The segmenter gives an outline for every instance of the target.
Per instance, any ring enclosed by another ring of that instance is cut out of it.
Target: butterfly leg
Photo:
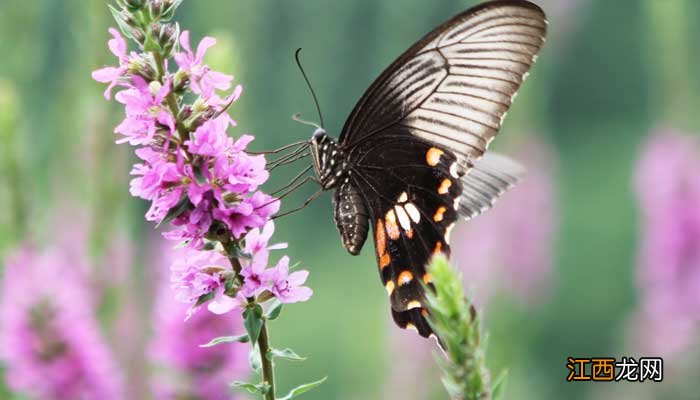
[[[311,166],[309,166],[303,170],[287,184],[281,188],[269,194],[273,195],[273,196],[288,189],[288,188],[292,186],[308,172],[313,168],[312,164]]]
[[[274,216],[270,219],[275,219],[292,214],[301,210],[305,208],[319,196],[323,191],[323,189],[320,189],[312,195],[300,206],[296,208]]]

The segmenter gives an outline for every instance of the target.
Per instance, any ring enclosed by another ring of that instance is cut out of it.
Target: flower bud
[[[140,29],[134,29],[130,32],[132,37],[138,44],[143,45],[145,41],[146,36],[144,32]]]
[[[233,207],[241,203],[241,198],[240,194],[232,192],[225,192],[222,196],[223,201],[225,202],[227,206],[232,207]]]
[[[179,70],[174,74],[173,83],[173,91],[177,93],[181,92],[187,89],[189,85],[190,81],[190,73],[185,70]],[[190,115],[192,110],[190,107]]]
[[[127,68],[128,72],[133,75],[137,75],[142,77],[147,81],[152,81],[156,79],[156,72],[152,65],[148,61],[140,57],[130,58]]]
[[[189,105],[185,105],[180,112],[178,118],[181,120],[187,120],[192,114],[192,107]]]
[[[121,10],[123,11],[118,12],[116,16],[116,18],[118,18],[125,24],[131,28],[136,29],[140,27],[139,23],[138,22],[131,13],[125,10]]]
[[[164,10],[161,17],[164,20],[169,20],[173,17],[176,10],[179,7],[183,0],[164,0]]]
[[[151,94],[155,96],[160,90],[162,88],[162,84],[159,81],[155,80],[149,83],[149,90],[151,93]]]
[[[152,20],[159,20],[164,10],[164,7],[163,0],[150,0],[148,6],[149,14]]]
[[[144,6],[145,2],[144,0],[117,0],[117,4],[123,8],[131,11],[135,11],[139,10]]]
[[[175,47],[179,36],[179,26],[176,24],[162,24],[157,32],[157,37],[158,43],[163,52],[164,57],[170,57],[172,51]]]
[[[136,9],[141,9],[144,5],[145,4],[144,0],[125,0],[129,7]]]

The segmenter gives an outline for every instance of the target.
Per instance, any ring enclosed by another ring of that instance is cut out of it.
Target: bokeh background
[[[700,42],[700,2],[689,0],[538,0],[550,18],[549,40],[510,113],[494,146],[527,165],[532,174],[488,214],[462,226],[453,237],[457,264],[464,270],[465,282],[482,314],[489,334],[489,361],[493,372],[509,369],[508,399],[698,399],[700,295],[698,276],[700,253],[699,207],[700,197],[688,194],[698,174],[697,132],[700,128]],[[154,373],[149,356],[163,319],[154,318],[164,247],[154,230],[142,217],[148,205],[128,195],[128,173],[133,159],[126,148],[114,145],[113,127],[120,121],[121,108],[102,99],[103,87],[89,78],[92,70],[114,61],[106,48],[107,27],[114,25],[103,1],[3,0],[0,4],[0,251],[2,260],[29,242],[38,250],[50,245],[80,254],[97,309],[98,324],[127,388],[125,398],[152,398]],[[252,149],[268,149],[309,137],[312,130],[289,119],[294,112],[316,120],[311,99],[292,58],[295,48],[303,47],[302,60],[315,86],[329,132],[339,132],[347,115],[368,85],[398,54],[437,24],[477,2],[464,0],[341,1],[303,0],[271,1],[187,0],[175,18],[198,39],[209,34],[219,40],[206,59],[215,68],[234,75],[246,90],[231,112],[239,124],[235,135],[250,132],[257,136]],[[387,300],[377,274],[370,242],[358,258],[345,253],[332,220],[331,196],[327,193],[308,208],[277,223],[277,240],[289,242],[289,254],[311,271],[310,284],[316,293],[309,303],[292,306],[270,328],[274,343],[310,357],[304,364],[280,364],[278,376],[282,388],[327,375],[329,380],[306,398],[327,399],[445,399],[429,347],[397,330],[389,321]],[[566,357],[666,356],[664,383],[639,384],[566,382]],[[276,187],[301,169],[301,163],[273,175],[269,188]],[[284,204],[290,209],[316,189],[309,186]],[[0,383],[0,398],[25,399]],[[678,282],[688,283],[687,296],[676,299]],[[669,275],[669,284],[658,290],[657,279]],[[4,364],[0,375],[9,376],[14,365]]]

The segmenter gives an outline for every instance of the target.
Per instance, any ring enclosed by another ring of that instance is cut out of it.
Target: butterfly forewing
[[[500,128],[502,120],[544,41],[547,25],[544,14],[537,6],[527,1],[511,1],[488,2],[456,16],[427,35],[396,60],[368,89],[345,124],[340,139],[341,145],[352,147],[368,136],[380,134],[390,126],[398,124],[408,127],[411,134],[453,150],[460,161],[461,173],[466,172],[483,153]]]
[[[516,164],[501,156],[484,155],[490,142],[500,129],[503,118],[543,43],[546,31],[545,15],[538,6],[523,0],[500,0],[485,3],[460,14],[437,28],[415,44],[380,75],[359,101],[344,126],[339,142],[348,170],[347,182],[363,201],[372,229],[380,275],[391,300],[392,316],[401,328],[416,328],[423,337],[432,334],[426,318],[423,284],[431,282],[425,266],[435,252],[449,253],[449,231],[459,216],[471,218],[489,208],[500,195],[516,182],[521,171]]]

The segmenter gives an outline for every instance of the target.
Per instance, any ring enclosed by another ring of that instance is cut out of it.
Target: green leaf
[[[129,39],[133,39],[132,28],[122,19],[120,11],[111,5],[107,5],[113,17],[122,33]]]
[[[252,343],[257,343],[263,324],[263,309],[259,304],[255,304],[252,308],[248,308],[243,312],[244,322],[245,327],[249,337]]]
[[[216,294],[215,292],[211,292],[200,296],[197,300],[195,307],[201,306],[201,305],[214,298]]]
[[[245,343],[249,342],[249,338],[247,334],[232,336],[224,336],[218,337],[205,344],[199,346],[199,347],[206,348],[212,347],[220,344],[237,342],[240,343]]]
[[[505,370],[500,373],[498,377],[494,382],[492,389],[492,400],[499,400],[504,397],[507,384],[508,371]]]
[[[293,361],[303,361],[307,359],[296,354],[292,349],[287,348],[282,350],[276,349],[271,349],[267,357],[271,360],[274,358],[281,358]]]
[[[269,320],[274,320],[278,318],[280,314],[284,304],[275,299],[272,305],[268,311],[266,315],[266,319]]]
[[[327,377],[325,377],[317,381],[301,385],[291,390],[285,397],[276,400],[289,400],[294,398],[319,386],[326,381]]]
[[[254,345],[249,354],[249,363],[251,367],[251,369],[255,372],[259,372],[262,366],[262,361],[260,355],[260,353],[258,347]]]
[[[167,21],[173,18],[174,14],[176,10],[181,4],[184,0],[174,0],[171,4],[163,13],[161,17],[162,21]]]
[[[239,388],[247,390],[250,394],[258,394],[262,395],[266,394],[269,390],[269,386],[266,384],[255,384],[247,382],[240,381],[236,381],[232,383],[231,382],[231,386],[235,388]]]
[[[168,223],[180,215],[187,210],[190,204],[189,200],[186,194],[183,194],[181,198],[176,205],[171,208],[163,219],[163,220],[158,223],[156,227],[157,228]]]

